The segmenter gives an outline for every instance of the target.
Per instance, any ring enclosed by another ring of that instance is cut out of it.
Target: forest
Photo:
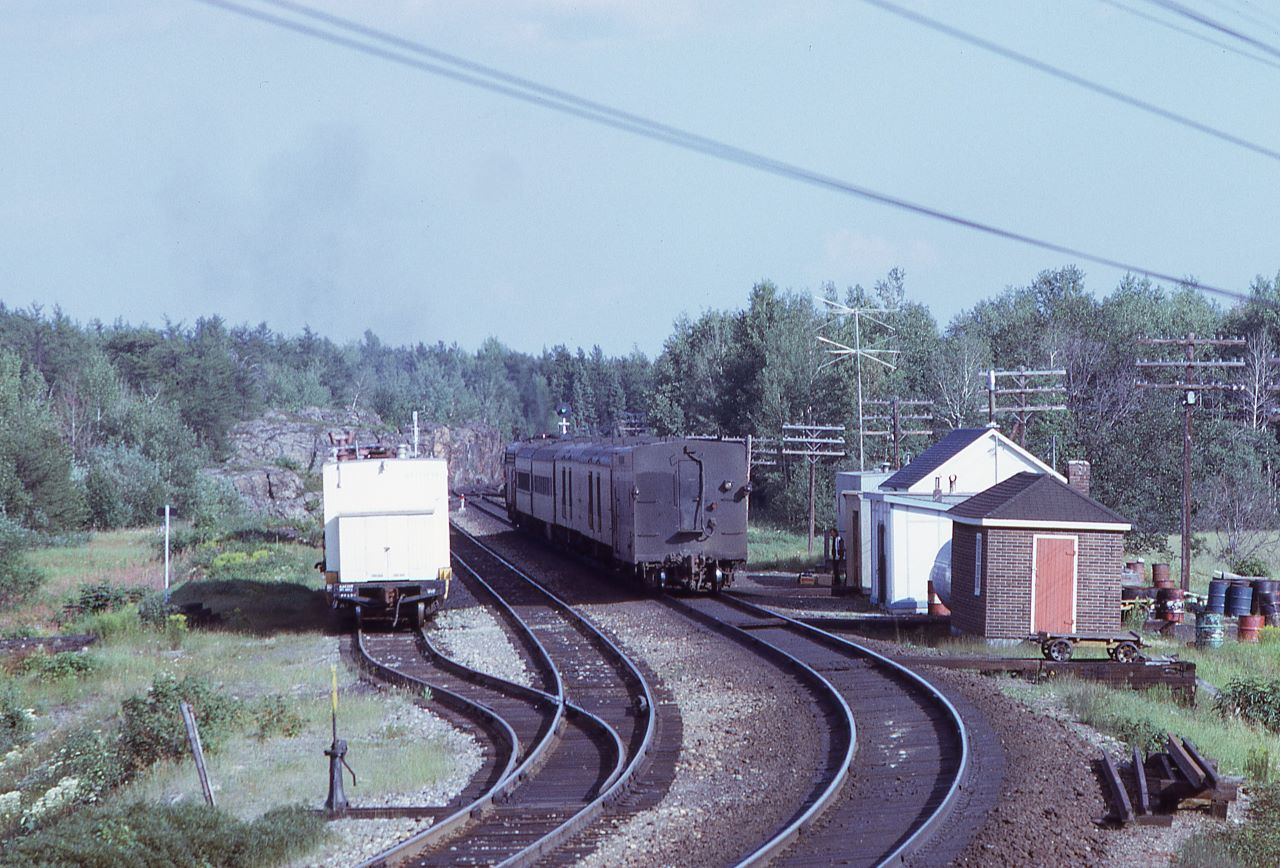
[[[150,524],[166,502],[188,517],[217,508],[229,496],[199,470],[224,458],[230,427],[270,409],[322,408],[373,411],[389,424],[403,424],[414,411],[437,425],[486,425],[512,437],[557,431],[557,407],[567,404],[573,433],[611,434],[640,424],[657,433],[777,439],[788,422],[845,426],[846,458],[823,463],[819,477],[819,521],[830,521],[832,472],[858,464],[858,379],[865,402],[895,398],[929,402],[931,435],[906,437],[902,452],[915,455],[946,429],[987,423],[987,370],[1058,369],[1062,410],[1032,413],[1023,426],[1007,413],[996,418],[1004,430],[1045,460],[1087,459],[1093,464],[1093,494],[1133,522],[1136,536],[1148,543],[1178,528],[1182,463],[1182,393],[1140,385],[1178,377],[1138,367],[1138,360],[1179,358],[1180,349],[1142,344],[1141,339],[1228,335],[1244,338],[1243,347],[1202,347],[1197,359],[1227,358],[1242,364],[1213,373],[1226,387],[1202,391],[1194,415],[1194,527],[1221,531],[1233,556],[1248,555],[1277,523],[1277,423],[1280,419],[1280,277],[1255,279],[1246,299],[1226,308],[1189,286],[1163,287],[1130,275],[1105,294],[1087,290],[1083,271],[1065,266],[984,299],[941,326],[926,306],[910,299],[904,274],[895,268],[870,288],[823,286],[818,296],[762,282],[750,288],[741,309],[680,314],[656,359],[557,346],[535,355],[510,349],[495,336],[473,351],[442,341],[390,347],[371,332],[342,346],[308,329],[286,336],[265,323],[230,325],[217,316],[159,326],[76,321],[60,309],[0,307],[0,531],[1,547],[42,535]],[[808,510],[805,465],[781,461],[756,468],[753,515],[798,527]],[[890,458],[888,437],[863,438],[868,467]],[[832,348],[857,344],[893,366],[836,354]],[[855,321],[821,300],[878,312]]]

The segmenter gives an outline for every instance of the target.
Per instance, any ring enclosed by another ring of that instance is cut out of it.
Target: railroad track
[[[493,605],[533,666],[535,686],[520,685],[461,665],[432,647],[425,634],[358,634],[357,645],[367,664],[385,678],[429,690],[449,703],[470,708],[472,721],[491,734],[484,767],[443,818],[429,829],[378,855],[367,864],[527,864],[560,847],[603,812],[605,803],[621,794],[646,756],[654,733],[654,697],[640,670],[605,637],[570,608],[479,543],[456,531],[452,541],[459,578],[477,595]]]
[[[899,863],[926,848],[958,800],[969,765],[968,735],[959,713],[940,691],[915,673],[864,646],[731,595],[700,596],[664,597],[666,605],[772,655],[779,665],[809,681],[816,695],[834,694],[818,701],[829,730],[824,746],[825,768],[816,774],[810,795],[786,827],[743,859],[745,864],[770,859],[783,863],[879,865]],[[482,511],[506,522],[505,509],[475,497]],[[853,718],[842,723],[840,705]]]

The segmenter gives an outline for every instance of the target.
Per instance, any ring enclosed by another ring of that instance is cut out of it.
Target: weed
[[[0,604],[13,604],[26,600],[46,581],[46,574],[30,563],[25,552],[30,542],[30,535],[17,523],[0,513]]]
[[[1248,756],[1245,763],[1245,774],[1251,780],[1257,783],[1269,783],[1271,776],[1271,763],[1270,752],[1264,748],[1251,748],[1248,752]]]
[[[137,606],[128,606],[120,610],[99,612],[84,616],[73,624],[77,631],[94,635],[104,643],[108,643],[140,639],[142,635],[142,628]]]
[[[1254,788],[1246,822],[1239,826],[1229,826],[1225,831],[1215,832],[1212,839],[1205,835],[1195,836],[1178,854],[1177,865],[1241,866],[1239,868],[1270,868],[1280,863],[1280,782]]]
[[[90,674],[98,668],[99,662],[96,657],[80,652],[65,652],[50,654],[41,651],[28,655],[22,662],[20,668],[23,673],[31,675],[41,682],[51,682],[74,679]]]
[[[283,696],[275,695],[261,699],[251,708],[250,714],[257,726],[256,736],[260,741],[276,735],[292,738],[301,734],[304,728],[305,720],[289,703]]]
[[[161,759],[177,759],[187,752],[185,729],[181,720],[179,705],[184,701],[191,705],[199,728],[202,744],[206,751],[213,753],[241,722],[244,705],[237,699],[224,695],[205,680],[188,675],[180,681],[171,675],[163,674],[156,677],[146,696],[133,696],[122,703],[123,723],[120,739],[123,759],[131,770],[142,769]]]
[[[1266,645],[1270,645],[1280,643],[1280,627],[1276,626],[1263,626],[1259,632],[1259,643]]]
[[[180,613],[176,613],[167,615],[163,630],[165,639],[170,648],[174,650],[181,648],[189,630],[187,616]]]
[[[1280,732],[1280,680],[1269,680],[1249,678],[1237,678],[1230,681],[1215,701],[1215,708],[1224,717],[1236,717],[1275,732]]]
[[[166,600],[164,593],[157,591],[150,591],[138,601],[138,615],[142,624],[152,629],[160,630],[164,628],[168,617],[176,611],[175,607]]]
[[[12,683],[0,683],[0,754],[6,753],[30,740],[33,727],[32,718],[25,707]]]
[[[40,831],[9,842],[0,855],[0,866],[56,866],[121,865],[144,866],[195,865],[244,866],[274,865],[307,853],[326,836],[323,818],[300,807],[276,808],[250,823],[238,820],[227,812],[195,804],[164,805],[139,802],[86,809]]]

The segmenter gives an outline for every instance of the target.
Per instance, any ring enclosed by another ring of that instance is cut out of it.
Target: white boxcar
[[[441,459],[381,457],[331,461],[323,466],[324,538],[324,569],[327,593],[331,607],[355,607],[361,616],[409,620],[420,625],[431,608],[447,595],[451,575],[448,518],[447,463]]]

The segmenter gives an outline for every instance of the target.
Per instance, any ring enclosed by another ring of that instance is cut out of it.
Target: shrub
[[[1246,822],[1238,826],[1229,824],[1225,829],[1197,835],[1180,849],[1176,865],[1211,865],[1215,868],[1229,868],[1234,865],[1243,868],[1270,868],[1280,863],[1280,784],[1274,783],[1254,788]]]
[[[24,805],[19,820],[22,828],[29,830],[48,824],[76,805],[94,803],[103,795],[123,783],[129,772],[120,761],[118,740],[114,734],[98,729],[81,728],[70,733],[61,746],[19,783]]]
[[[0,686],[0,754],[6,753],[12,749],[29,741],[32,730],[32,718],[27,712],[13,684],[3,682]]]
[[[301,734],[303,730],[305,721],[283,696],[275,695],[260,699],[252,708],[251,715],[257,727],[256,736],[260,741],[276,735],[291,738]]]
[[[140,622],[146,627],[157,630],[165,629],[168,617],[177,611],[176,607],[166,600],[163,592],[152,590],[138,601],[138,614]]]
[[[85,616],[74,623],[75,629],[95,636],[104,643],[139,638],[142,632],[137,606],[129,606],[120,610],[99,612]]]
[[[47,682],[75,679],[92,673],[99,666],[97,658],[81,652],[64,652],[50,654],[40,651],[27,656],[21,663],[21,671],[35,677],[38,681]]]
[[[1276,732],[1280,732],[1280,680],[1238,678],[1230,681],[1215,700],[1215,709],[1224,717],[1235,717]]]
[[[189,631],[186,614],[174,613],[167,616],[163,628],[164,636],[170,648],[176,650],[181,647]]]
[[[122,705],[123,721],[120,738],[122,758],[130,769],[142,769],[161,759],[176,759],[185,755],[188,749],[179,706],[184,701],[191,705],[199,728],[202,746],[210,753],[216,752],[224,741],[238,726],[243,716],[243,705],[238,699],[224,695],[205,680],[188,675],[180,681],[171,675],[163,674],[156,677],[147,695],[127,698]]]
[[[29,544],[29,536],[23,528],[0,512],[0,605],[12,605],[26,600],[43,584],[46,576],[26,559],[25,552]]]
[[[224,811],[197,804],[165,805],[139,802],[84,809],[37,833],[8,842],[0,856],[0,866],[104,866],[127,865],[145,868],[176,865],[258,866],[273,865],[299,857],[315,847],[326,835],[324,818],[299,806],[273,809],[252,822],[243,822]]]
[[[1229,569],[1234,573],[1241,576],[1258,577],[1267,577],[1270,572],[1270,568],[1266,562],[1255,556],[1247,556],[1234,559],[1229,564]]]

